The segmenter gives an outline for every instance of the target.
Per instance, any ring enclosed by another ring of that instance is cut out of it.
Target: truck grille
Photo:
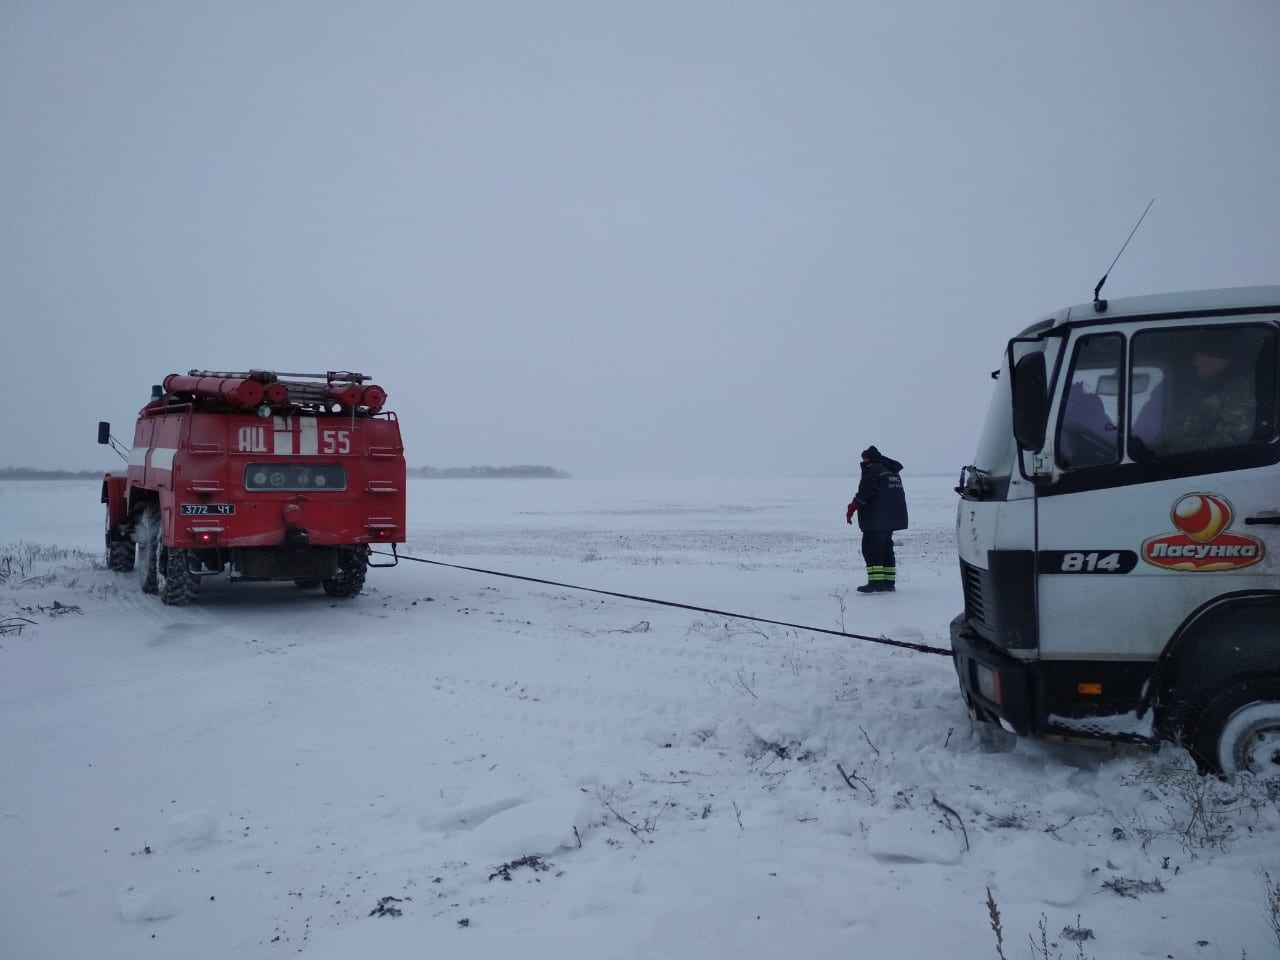
[[[988,555],[989,568],[985,570],[961,561],[962,586],[965,602],[965,614],[969,628],[991,643],[1003,649],[1034,649],[1039,643],[1035,600],[1036,592],[1035,553],[1029,550],[989,550]]]
[[[960,562],[965,611],[965,615],[971,627],[988,640],[994,640],[995,632],[992,614],[993,605],[991,578],[989,573],[965,562]]]

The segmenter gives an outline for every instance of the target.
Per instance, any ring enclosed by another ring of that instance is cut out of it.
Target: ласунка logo
[[[1178,532],[1166,534],[1148,539],[1142,544],[1141,557],[1148,563],[1165,569],[1200,572],[1233,570],[1253,565],[1261,560],[1265,551],[1262,541],[1250,535],[1233,533],[1228,530],[1234,518],[1234,512],[1229,502],[1222,496],[1206,493],[1191,493],[1176,501],[1171,512],[1171,519]]]

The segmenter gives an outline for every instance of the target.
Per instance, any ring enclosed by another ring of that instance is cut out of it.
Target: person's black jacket
[[[883,455],[871,448],[872,452],[862,466],[860,484],[854,498],[858,505],[857,514],[860,529],[864,531],[893,531],[906,529],[908,525],[908,516],[905,494],[900,475],[903,464]]]

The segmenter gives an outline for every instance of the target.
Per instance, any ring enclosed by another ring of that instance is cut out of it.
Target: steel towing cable
[[[392,544],[392,552],[370,551],[378,555],[492,576],[601,595],[643,603],[680,609],[782,627],[835,636],[905,649],[915,652],[952,657],[951,649],[881,636],[874,636],[788,622],[706,607],[572,584],[540,578],[435,560],[399,553]]]

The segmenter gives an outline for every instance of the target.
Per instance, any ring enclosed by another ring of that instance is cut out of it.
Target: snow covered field
[[[1023,741],[1004,751],[970,727],[949,658],[417,563],[371,572],[365,595],[345,603],[282,585],[205,583],[199,607],[169,608],[101,565],[102,512],[96,483],[0,483],[0,616],[35,621],[0,638],[0,959],[303,957],[313,960],[497,957],[614,958],[999,958],[1259,958],[1279,954],[1264,874],[1280,881],[1280,808],[1260,785],[1199,780],[1178,751],[1111,751]],[[410,555],[942,647],[961,600],[952,547],[955,477],[906,477],[913,527],[900,536],[898,594],[860,597],[856,529],[842,522],[853,480],[414,481],[410,490]],[[1003,946],[998,948],[987,904],[988,887],[1001,919]]]

